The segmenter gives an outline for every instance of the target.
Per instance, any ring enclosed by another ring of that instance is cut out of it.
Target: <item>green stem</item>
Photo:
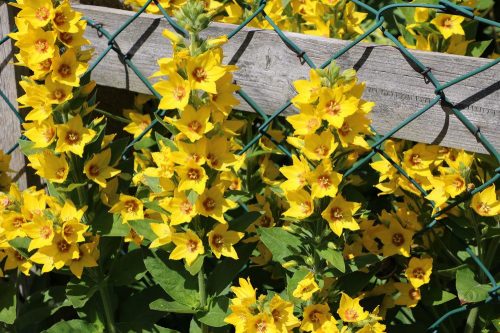
[[[199,292],[200,304],[201,308],[204,308],[206,305],[206,283],[205,279],[203,265],[202,267],[198,273],[197,277],[198,277]],[[200,322],[201,328],[203,333],[208,333],[208,327],[204,323]]]
[[[99,288],[100,294],[102,301],[104,309],[105,315],[106,324],[107,328],[107,332],[112,333],[116,333],[116,329],[115,329],[113,316],[111,304],[109,297],[107,285],[105,280],[103,280],[100,285]]]
[[[122,123],[129,124],[131,121],[129,119],[116,115],[113,114],[103,110],[95,108],[94,111],[101,114],[106,116],[112,119]]]

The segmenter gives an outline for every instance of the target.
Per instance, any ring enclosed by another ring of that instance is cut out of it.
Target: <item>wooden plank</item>
[[[17,92],[16,77],[13,63],[13,46],[10,40],[0,46],[0,88],[8,98],[13,105],[17,108]],[[21,134],[19,121],[6,103],[0,97],[0,149],[6,151],[12,147],[17,141]],[[14,172],[12,176],[18,183],[21,189],[26,188],[25,161],[24,156],[18,149],[12,153],[12,157],[10,167]],[[5,1],[0,4],[0,38],[2,38],[12,31],[12,22],[11,10]]]
[[[373,126],[380,133],[386,133],[411,114],[423,107],[435,96],[433,86],[425,83],[422,75],[416,72],[395,47],[361,43],[342,56],[337,62],[344,70],[353,67],[357,69],[361,80],[368,84],[364,97],[377,103],[372,115]],[[235,73],[235,81],[270,115],[294,94],[292,81],[308,76],[309,67],[290,51],[273,31],[245,28],[225,45],[225,62],[236,64],[241,69]],[[460,105],[465,115],[474,123],[496,148],[500,151],[500,96],[499,87],[500,67],[499,65],[447,89],[446,94],[451,101]],[[155,15],[143,14],[119,35],[116,41],[122,52],[128,53],[141,72],[148,76],[157,70],[156,59],[171,55],[170,42],[160,35],[163,30],[170,27],[166,21]],[[395,135],[395,137],[426,143],[431,143],[478,152],[486,152],[483,148],[457,118],[448,111],[437,105]],[[445,82],[487,63],[492,60],[426,52],[412,51],[425,65],[431,68],[438,80]],[[100,84],[144,93],[148,93],[147,87],[119,60],[116,54],[112,53],[98,66],[92,77]],[[293,33],[286,34],[309,55],[316,64],[320,64],[337,51],[346,46],[348,42]],[[113,32],[134,13],[127,11],[83,5],[77,5],[76,8],[104,26],[108,31]],[[107,45],[107,39],[98,37],[95,30],[89,28],[85,36],[90,39],[98,55]],[[232,25],[214,23],[204,34],[214,37],[227,34],[233,29]],[[245,110],[251,110],[245,102],[239,108]],[[290,107],[284,114],[296,112]]]

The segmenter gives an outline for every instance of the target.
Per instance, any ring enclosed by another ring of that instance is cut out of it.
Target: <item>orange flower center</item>
[[[326,105],[326,109],[328,114],[333,116],[338,115],[341,109],[340,105],[334,100],[330,100]]]
[[[219,165],[219,161],[215,155],[211,153],[210,152],[207,156],[207,158],[210,162],[212,166],[213,167],[217,167]]]
[[[71,145],[78,144],[81,138],[80,137],[79,133],[74,131],[68,131],[66,134],[65,139],[66,143],[70,144]]]
[[[57,249],[62,253],[67,253],[70,249],[70,244],[68,244],[65,240],[61,240],[57,242]]]
[[[413,154],[411,155],[409,160],[412,165],[415,166],[419,165],[422,161],[420,155],[418,154]]]
[[[47,59],[39,63],[39,66],[40,70],[44,71],[48,71],[51,68],[52,64],[52,59]]]
[[[71,68],[70,66],[66,64],[63,64],[59,67],[58,72],[61,77],[65,78],[71,75]]]
[[[207,77],[207,73],[205,69],[202,67],[198,67],[194,69],[192,73],[193,78],[198,82],[206,81]]]
[[[347,320],[352,321],[356,321],[359,316],[356,310],[351,308],[352,309],[349,309],[345,310],[344,314]]]
[[[57,26],[61,26],[66,23],[66,17],[64,13],[62,12],[56,12],[53,21]]]
[[[45,39],[40,39],[36,40],[34,44],[35,44],[35,48],[38,52],[43,53],[47,52],[49,48],[49,44],[47,40]]]
[[[17,229],[20,228],[21,228],[25,221],[24,220],[22,217],[15,217],[12,222],[12,226]]]
[[[416,267],[412,272],[413,277],[417,279],[424,280],[425,275],[425,271],[420,267]]]
[[[451,29],[453,26],[453,22],[450,18],[446,18],[442,23],[442,26],[448,29]]]
[[[319,122],[317,118],[311,118],[307,123],[307,128],[310,130],[317,128],[319,126]]]
[[[262,320],[259,320],[255,322],[255,328],[257,332],[262,333],[266,332],[267,330],[267,324],[266,322]]]
[[[55,129],[52,127],[47,127],[43,130],[42,134],[46,141],[46,142],[50,142],[54,137],[56,133]]]
[[[65,99],[67,95],[66,94],[63,89],[57,89],[53,91],[53,98],[54,98],[59,101],[61,101]]]
[[[403,245],[405,241],[404,236],[400,233],[394,233],[392,237],[392,242],[395,246],[399,247]]]
[[[489,214],[491,208],[487,203],[483,202],[479,202],[477,206],[477,209],[484,214]]]
[[[328,147],[324,145],[318,145],[314,151],[319,157],[326,157],[328,153]]]
[[[344,123],[340,129],[337,131],[343,136],[347,136],[352,130],[348,123],[346,122],[344,122]]]
[[[99,166],[94,164],[91,164],[88,170],[89,175],[93,177],[95,177],[99,176],[100,172]]]
[[[192,120],[188,125],[188,128],[192,131],[197,133],[201,130],[202,126],[200,122],[196,120]]]
[[[57,179],[63,179],[65,175],[66,169],[63,167],[57,170],[55,174]]]
[[[329,176],[326,174],[322,174],[324,175],[320,175],[317,179],[317,181],[320,187],[325,188],[325,189],[330,187],[332,184],[331,185],[331,180]]]
[[[417,289],[412,289],[414,288],[410,289],[408,294],[410,298],[410,299],[415,300],[419,300],[421,299],[421,295],[419,290]]]
[[[264,227],[268,227],[270,226],[272,221],[271,218],[266,215],[263,215],[260,219],[260,226]]]
[[[138,211],[139,207],[139,206],[135,200],[126,200],[124,204],[125,209],[128,213],[132,213]]]
[[[178,100],[179,101],[183,99],[186,95],[186,90],[183,86],[179,86],[175,88],[173,92],[174,98]]]
[[[188,200],[184,200],[179,206],[180,211],[184,214],[187,215],[189,215],[190,214],[192,210],[192,206],[190,202]]]
[[[190,239],[187,243],[187,248],[189,252],[193,253],[197,250],[198,246],[198,242],[195,240]]]
[[[271,313],[273,318],[275,322],[279,323],[280,322],[284,319],[284,317],[281,312],[277,309],[274,309]]]
[[[343,217],[343,213],[341,208],[337,207],[332,207],[330,210],[330,218],[334,221],[336,222],[342,219]]]
[[[457,190],[461,189],[465,184],[465,182],[460,178],[458,177],[454,179],[453,184]]]
[[[35,13],[35,17],[40,20],[43,21],[47,20],[49,18],[50,14],[50,12],[48,8],[44,7],[40,7],[36,9]]]
[[[61,32],[63,33],[60,33],[59,37],[62,42],[66,44],[71,44],[73,40],[73,35],[71,33],[65,32]]]
[[[201,177],[201,173],[199,169],[191,168],[189,168],[187,174],[187,178],[191,180],[199,180]]]
[[[42,226],[40,230],[40,237],[44,239],[49,239],[52,233],[52,229],[48,226]]]
[[[311,322],[315,323],[319,323],[321,321],[321,317],[322,313],[320,311],[314,310],[309,314],[309,318]]]
[[[14,254],[14,256],[17,261],[24,262],[25,260],[25,258],[17,251],[15,251]]]
[[[74,233],[75,231],[73,226],[69,225],[65,225],[63,229],[63,232],[64,236],[69,237],[71,237]]]
[[[214,248],[219,249],[223,246],[224,242],[223,241],[223,236],[218,234],[215,234],[212,238],[211,244]]]
[[[216,205],[216,201],[213,199],[209,197],[205,199],[202,204],[206,211],[211,211],[215,209]]]

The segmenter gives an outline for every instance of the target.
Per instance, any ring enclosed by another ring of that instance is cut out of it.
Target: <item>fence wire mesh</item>
[[[429,194],[391,158],[383,149],[383,143],[404,127],[439,103],[449,108],[464,126],[469,130],[496,161],[497,165],[494,176],[473,190],[469,190],[452,203],[433,214],[431,219],[417,235],[427,232],[440,224],[438,218],[445,213],[496,182],[500,177],[500,155],[495,148],[474,124],[446,96],[445,90],[460,82],[489,69],[500,62],[500,57],[465,74],[446,82],[439,82],[429,68],[412,54],[393,34],[384,28],[384,14],[403,7],[435,9],[440,13],[459,15],[500,29],[500,23],[474,15],[473,8],[457,5],[447,0],[440,0],[438,4],[416,3],[400,3],[388,5],[377,10],[359,0],[349,0],[365,10],[374,17],[374,23],[363,34],[335,53],[326,61],[318,66],[311,60],[306,51],[297,46],[275,23],[265,11],[267,0],[262,0],[254,13],[227,35],[229,41],[259,15],[266,20],[284,43],[305,63],[311,68],[324,68],[379,29],[384,36],[391,40],[412,65],[412,67],[422,75],[422,79],[434,86],[435,97],[426,105],[412,114],[383,136],[376,134],[376,141],[372,144],[368,153],[343,174],[345,178],[367,163],[378,154],[392,164],[400,174],[416,187],[424,197]],[[173,29],[184,37],[190,37],[187,32],[177,24],[157,0],[147,0],[141,8],[115,31],[111,32],[105,29],[102,24],[84,16],[88,24],[102,37],[108,39],[108,45],[96,58],[85,74],[91,74],[101,62],[111,51],[115,52],[125,65],[131,69],[157,99],[161,99],[161,95],[154,89],[152,84],[134,63],[131,57],[121,51],[116,39],[127,27],[144,13],[149,5],[154,3]],[[472,248],[456,235],[449,225],[441,224],[446,228],[462,243],[466,252],[488,279],[493,287],[488,291],[489,295],[484,301],[464,304],[457,308],[449,311],[436,320],[428,329],[429,332],[437,332],[445,320],[454,315],[488,303],[500,303],[499,285],[492,274],[481,260],[477,257]],[[245,93],[244,88],[240,88],[236,93],[262,118],[256,135],[241,149],[240,154],[244,153],[259,141],[263,136],[269,139],[287,156],[291,158],[292,154],[282,142],[278,142],[267,132],[271,125],[293,103],[289,100],[268,116],[258,103]],[[127,158],[135,143],[139,141],[159,123],[156,117],[143,131],[128,144],[123,153],[123,158]],[[24,121],[23,116],[0,88],[0,96],[22,125]],[[154,113],[162,118],[168,110],[157,109]],[[19,147],[18,142],[5,153],[10,154]],[[10,37],[6,36],[0,39],[0,45],[10,41]],[[431,206],[436,207],[432,201],[428,200]]]

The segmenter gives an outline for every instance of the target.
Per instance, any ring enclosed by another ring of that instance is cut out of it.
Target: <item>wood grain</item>
[[[17,108],[17,94],[16,77],[13,63],[13,47],[10,40],[0,46],[0,88],[9,99],[13,105]],[[4,100],[0,98],[0,149],[4,151],[10,149],[17,141],[21,134],[19,121]],[[14,172],[12,175],[22,189],[26,187],[25,162],[24,156],[18,149],[12,153],[12,157],[10,167]],[[0,5],[0,38],[2,38],[11,32],[12,24],[12,16],[8,14],[11,10],[4,1]]]
[[[365,98],[376,103],[372,118],[374,128],[380,133],[386,133],[404,119],[424,106],[435,96],[433,86],[426,83],[423,77],[413,69],[396,47],[360,43],[336,61],[344,69],[355,67],[361,80],[366,82]],[[293,80],[307,77],[309,69],[279,38],[274,31],[245,28],[225,45],[225,62],[238,65],[239,69],[235,74],[235,81],[270,115],[294,95]],[[445,94],[453,103],[457,103],[468,118],[474,123],[496,148],[500,151],[500,133],[497,129],[500,124],[500,66],[497,65],[484,72],[447,89]],[[119,35],[116,41],[119,48],[129,56],[143,74],[148,76],[157,70],[156,59],[171,55],[170,42],[160,35],[163,29],[171,27],[160,16],[143,14]],[[438,104],[397,133],[394,137],[427,143],[431,143],[478,152],[486,152],[476,139],[455,116]],[[445,82],[487,63],[492,60],[426,52],[412,51],[424,64],[429,67],[440,82]],[[131,70],[126,67],[116,54],[111,52],[93,73],[93,78],[100,84],[145,93],[150,92]],[[293,33],[286,34],[309,55],[316,64],[320,64],[337,51],[346,46],[348,42]],[[75,5],[87,16],[102,24],[108,31],[113,32],[134,13],[127,11],[83,5]],[[214,23],[205,31],[205,35],[214,37],[227,34],[235,27],[231,25]],[[108,40],[98,37],[94,29],[88,29],[86,36],[90,39],[98,54],[107,46]],[[243,101],[239,109],[252,110]],[[291,107],[283,115],[295,112]]]

